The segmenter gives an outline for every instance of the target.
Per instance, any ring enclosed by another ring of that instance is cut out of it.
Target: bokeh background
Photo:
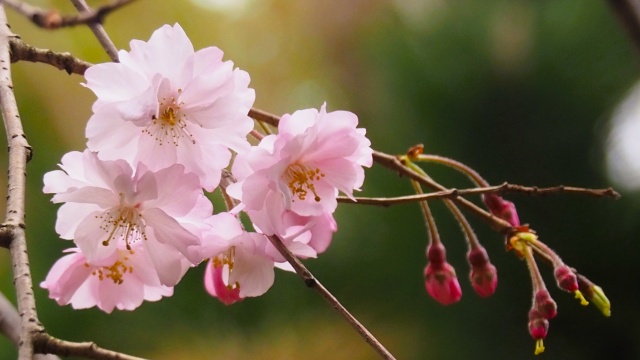
[[[571,296],[555,288],[550,270],[542,269],[560,312],[551,325],[542,359],[640,359],[639,215],[640,117],[633,115],[639,101],[626,100],[640,75],[638,55],[604,1],[446,0],[352,0],[348,1],[230,0],[139,1],[108,17],[105,26],[118,48],[128,49],[129,39],[146,39],[162,24],[179,22],[198,48],[216,45],[239,67],[248,71],[257,94],[256,107],[278,114],[319,106],[326,101],[330,110],[347,109],[357,113],[376,150],[400,154],[413,144],[424,143],[427,152],[452,157],[475,168],[491,182],[546,186],[562,184],[589,187],[617,186],[624,198],[617,200],[558,195],[546,197],[508,196],[517,203],[521,220],[530,224],[566,261],[603,287],[612,303],[612,318],[604,318],[594,307],[581,307]],[[318,259],[305,261],[313,272],[399,359],[533,359],[534,343],[527,332],[527,313],[530,306],[530,281],[525,264],[503,248],[503,239],[478,220],[470,219],[499,272],[498,292],[487,300],[478,297],[467,282],[464,237],[441,203],[432,204],[452,264],[457,268],[464,295],[459,304],[444,308],[426,295],[423,282],[427,236],[417,204],[383,208],[343,205],[336,211],[340,229],[328,251]],[[275,285],[266,295],[227,307],[205,294],[201,283],[203,267],[192,269],[176,288],[174,296],[155,303],[146,303],[135,311],[105,314],[95,309],[78,311],[57,305],[42,288],[35,290],[40,318],[52,335],[74,341],[92,340],[105,347],[155,359],[376,359],[376,355],[331,308],[293,274],[278,272]],[[29,167],[27,229],[34,282],[38,284],[69,242],[59,240],[54,230],[56,206],[41,191],[43,173],[54,169],[64,153],[85,148],[84,129],[95,96],[80,84],[84,79],[42,64],[20,63],[13,65],[15,89],[28,138],[35,152]],[[28,44],[74,54],[93,63],[109,61],[89,30],[82,27],[52,31],[38,29],[8,9],[12,29]],[[412,193],[409,182],[376,165],[368,171],[362,196],[390,196]],[[468,187],[465,177],[436,165],[426,169],[438,181],[453,187]],[[0,251],[0,291],[14,301],[8,251]],[[0,337],[0,359],[15,359],[16,352],[6,339]],[[35,1],[31,4],[75,12],[66,1]],[[6,169],[6,154],[0,160]]]

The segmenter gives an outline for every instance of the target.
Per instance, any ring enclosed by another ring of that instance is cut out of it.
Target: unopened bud
[[[454,269],[445,259],[445,262],[440,264],[429,263],[427,266],[424,273],[425,277],[425,287],[430,296],[443,305],[449,305],[458,302],[462,295],[461,289]]]
[[[557,306],[555,302],[551,297],[547,289],[543,289],[538,291],[535,295],[534,306],[540,315],[546,319],[553,319],[557,314]]]
[[[514,202],[504,200],[502,197],[496,194],[484,194],[482,197],[485,204],[491,213],[496,216],[506,221],[510,224],[515,227],[520,225],[519,217]]]
[[[532,308],[529,312],[529,318],[528,327],[530,334],[536,341],[536,347],[534,352],[535,356],[541,354],[545,349],[543,342],[543,340],[546,336],[548,332],[549,324],[548,320],[536,309]]]
[[[567,265],[562,264],[562,265],[556,267],[554,271],[554,275],[556,280],[559,287],[564,290],[573,293],[579,289],[576,275],[573,272]]]
[[[471,266],[469,277],[474,290],[482,297],[487,297],[491,295],[495,292],[497,285],[497,271],[494,265],[490,263],[486,250],[483,247],[479,246],[470,250],[467,255],[467,258]]]
[[[609,317],[611,314],[611,305],[602,288],[598,286],[593,283],[588,279],[582,275],[578,275],[577,277],[580,290],[586,299],[596,306],[605,316]]]

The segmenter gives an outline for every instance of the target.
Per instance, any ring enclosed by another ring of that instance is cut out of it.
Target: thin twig
[[[17,0],[2,0],[2,2],[30,20],[33,23],[38,26],[49,30],[85,24],[89,24],[102,23],[106,15],[126,5],[131,3],[136,0],[118,0],[100,7],[93,11],[83,11],[78,14],[64,16],[54,9],[45,9],[31,5],[25,2]]]
[[[373,157],[374,161],[411,179],[416,180],[425,185],[437,191],[447,191],[448,189],[431,179],[421,175],[404,165],[397,157],[377,151],[373,151]],[[511,225],[504,220],[498,218],[469,201],[458,196],[450,198],[458,204],[479,217],[497,231],[503,233],[510,231]]]
[[[13,279],[16,291],[19,315],[21,320],[19,351],[19,360],[31,360],[33,356],[33,334],[42,331],[43,327],[38,320],[29,265],[25,232],[26,167],[27,163],[31,156],[31,148],[26,139],[20,118],[12,84],[10,57],[10,39],[17,37],[11,31],[6,18],[4,7],[0,5],[0,104],[9,147],[8,185],[7,194],[7,208],[5,221],[2,226],[12,232],[12,238],[9,246],[13,269]]]
[[[100,43],[113,62],[118,62],[118,51],[114,44],[100,23],[89,23],[88,25]],[[92,13],[94,12],[88,5],[85,0],[70,0],[79,12]]]
[[[45,63],[54,66],[60,70],[64,70],[69,74],[74,74],[83,75],[84,73],[93,64],[79,59],[68,53],[57,53],[50,50],[37,48],[27,44],[18,38],[10,38],[11,54],[11,62],[24,61]]]
[[[353,199],[340,195],[337,199],[339,203],[370,205],[388,207],[392,205],[417,202],[422,200],[439,199],[452,199],[461,196],[474,194],[498,193],[502,194],[507,193],[519,193],[534,196],[544,196],[558,194],[573,194],[597,197],[609,197],[615,199],[620,198],[620,194],[611,188],[599,189],[594,189],[574,187],[569,187],[561,185],[552,187],[542,188],[503,183],[503,184],[494,186],[464,189],[459,189],[451,188],[444,191],[439,191],[425,194],[421,194],[393,197],[380,198],[356,197]]]
[[[359,333],[365,340],[372,347],[385,359],[395,359],[393,355],[343,306],[313,275],[302,263],[298,258],[293,255],[277,236],[268,236],[269,240],[291,265],[307,286],[315,290]]]
[[[250,118],[266,123],[275,127],[277,127],[279,123],[280,117],[278,116],[256,108],[251,108],[248,114]]]

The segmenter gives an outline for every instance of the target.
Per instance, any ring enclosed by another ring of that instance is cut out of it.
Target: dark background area
[[[543,1],[505,0],[468,1],[408,0],[294,1],[284,0],[191,1],[159,2],[141,0],[108,17],[105,26],[118,48],[129,50],[129,39],[146,39],[162,24],[180,22],[197,49],[217,45],[239,67],[250,73],[260,109],[279,114],[328,103],[328,110],[346,109],[357,113],[376,150],[398,154],[417,143],[425,143],[425,152],[450,157],[472,166],[494,185],[505,182],[543,187],[562,184],[598,188],[620,183],[606,172],[607,138],[615,109],[639,78],[638,55],[605,2],[566,0]],[[427,296],[423,281],[427,235],[417,203],[386,208],[341,205],[337,212],[339,229],[329,250],[318,259],[304,261],[324,285],[400,359],[533,359],[534,342],[527,332],[527,315],[531,300],[530,279],[524,262],[505,250],[502,237],[474,218],[469,219],[498,269],[500,283],[493,297],[479,299],[467,281],[466,245],[458,226],[440,202],[432,204],[449,260],[457,270],[464,296],[459,303],[445,308]],[[176,289],[173,297],[145,304],[135,311],[105,314],[96,309],[78,311],[57,305],[42,288],[35,289],[40,318],[51,335],[74,341],[92,340],[107,348],[156,359],[376,359],[376,355],[339,316],[293,274],[278,272],[275,285],[266,295],[227,307],[207,295],[202,286],[203,265],[190,271]],[[640,192],[620,186],[621,200],[565,195],[543,197],[507,196],[518,205],[520,219],[538,231],[539,237],[604,290],[612,303],[612,316],[606,319],[593,307],[582,307],[572,296],[555,288],[551,270],[541,267],[549,288],[558,305],[560,314],[552,322],[541,359],[640,359],[640,326],[638,266]],[[42,281],[53,263],[70,243],[59,239],[54,230],[56,206],[41,192],[43,174],[54,169],[64,153],[85,148],[84,130],[94,96],[80,85],[83,79],[42,64],[20,63],[13,65],[15,89],[26,132],[35,154],[29,168],[27,235],[35,285]],[[82,27],[52,31],[39,30],[8,9],[13,30],[29,44],[75,55],[93,63],[109,61],[88,29]],[[376,164],[368,172],[362,196],[392,196],[412,193],[410,183]],[[438,165],[424,167],[431,176],[448,187],[469,187],[464,177]],[[8,251],[0,253],[0,291],[14,300]],[[13,359],[17,355],[8,340],[0,337],[0,359]],[[71,5],[62,0],[32,2],[73,14]]]

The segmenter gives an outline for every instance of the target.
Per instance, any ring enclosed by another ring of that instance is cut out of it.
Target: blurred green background
[[[128,49],[129,39],[146,39],[162,24],[180,22],[197,49],[215,44],[226,52],[224,57],[250,73],[257,94],[256,107],[278,114],[328,103],[329,110],[347,109],[357,113],[376,150],[400,154],[413,144],[424,143],[427,152],[452,157],[475,168],[492,183],[510,182],[527,185],[549,186],[561,184],[590,187],[619,185],[624,197],[619,201],[564,195],[544,197],[508,196],[517,204],[521,220],[531,225],[566,261],[603,287],[612,303],[612,318],[605,318],[592,307],[581,307],[570,295],[556,289],[549,269],[542,268],[560,315],[552,321],[542,359],[640,359],[639,265],[640,193],[607,172],[607,137],[615,110],[639,78],[638,55],[604,1],[444,0],[352,0],[348,1],[232,0],[155,1],[141,0],[108,17],[105,26],[118,48]],[[480,300],[467,282],[464,238],[441,202],[432,204],[451,263],[457,268],[464,295],[459,304],[444,308],[426,295],[423,282],[427,237],[417,204],[380,208],[343,205],[336,211],[340,229],[328,251],[318,259],[305,261],[313,272],[399,359],[533,359],[534,342],[527,332],[527,313],[530,306],[530,280],[524,263],[505,251],[502,238],[476,219],[470,219],[499,272],[499,285],[495,296]],[[191,270],[176,288],[174,296],[155,303],[146,303],[134,312],[117,312],[107,315],[96,309],[77,311],[56,305],[40,287],[35,290],[40,318],[51,335],[74,341],[92,340],[104,347],[154,359],[376,359],[376,355],[329,306],[292,274],[278,272],[274,287],[264,296],[227,307],[207,295],[201,284],[203,266]],[[35,153],[29,167],[27,229],[34,282],[38,285],[69,242],[59,240],[54,230],[56,206],[41,191],[43,173],[54,169],[64,153],[85,148],[84,129],[95,96],[80,85],[83,79],[42,64],[20,63],[13,65],[15,89],[27,135]],[[11,10],[7,10],[13,30],[28,44],[74,54],[93,63],[109,61],[89,30],[82,27],[52,31],[39,30]],[[368,173],[362,196],[391,196],[411,193],[410,183],[376,165]],[[428,166],[427,171],[440,182],[453,187],[468,187],[464,177],[437,166]],[[10,259],[6,250],[0,253],[0,290],[13,301]],[[65,0],[29,2],[71,14],[75,11]],[[16,352],[6,339],[0,337],[0,359],[15,359]]]

